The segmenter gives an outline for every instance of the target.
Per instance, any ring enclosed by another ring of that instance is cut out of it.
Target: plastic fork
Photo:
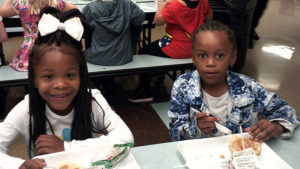
[[[226,127],[220,124],[215,121],[216,128],[220,131],[224,133],[229,135],[232,134],[232,131]],[[191,110],[197,113],[204,113],[197,110],[196,109],[191,107]],[[211,116],[214,116],[210,114],[208,114]]]

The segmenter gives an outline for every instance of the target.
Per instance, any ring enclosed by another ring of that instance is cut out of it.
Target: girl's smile
[[[63,101],[67,99],[68,99],[69,95],[70,96],[72,95],[69,93],[67,94],[53,94],[55,95],[49,94],[51,98],[52,97],[54,101],[62,102]]]

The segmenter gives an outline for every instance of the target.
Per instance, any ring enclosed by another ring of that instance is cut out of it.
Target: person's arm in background
[[[167,5],[171,2],[175,0],[165,0],[167,1],[163,2],[157,11],[155,15],[154,20],[155,25],[160,26],[165,24],[166,22],[162,15],[162,11],[167,7]]]
[[[0,7],[0,16],[5,17],[11,17],[17,15],[17,13],[10,7],[11,5],[11,1],[9,0],[5,0],[4,2]]]
[[[209,21],[213,20],[213,13],[211,9],[210,10],[209,14],[205,17],[205,22],[209,22]]]
[[[2,19],[3,19],[0,15],[0,43],[6,41],[7,39],[7,35]]]
[[[131,1],[130,2],[131,14],[130,19],[130,23],[136,26],[142,25],[142,24],[145,19],[145,14],[143,10],[139,8],[140,7]]]
[[[70,3],[66,2],[65,1],[66,6],[65,7],[62,11],[65,11],[63,12],[68,11],[72,9],[77,8],[76,6]]]

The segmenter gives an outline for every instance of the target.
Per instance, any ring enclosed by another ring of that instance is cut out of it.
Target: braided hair
[[[73,56],[78,62],[80,66],[80,85],[79,90],[72,102],[74,106],[74,116],[71,128],[71,139],[82,140],[92,137],[92,132],[96,133],[107,134],[107,126],[102,125],[100,129],[95,126],[95,119],[93,119],[92,101],[95,101],[101,109],[103,113],[103,122],[105,114],[104,111],[96,100],[92,97],[91,90],[89,85],[87,64],[82,51],[82,45],[81,41],[77,41],[71,37],[63,30],[58,30],[53,33],[43,36],[39,34],[32,49],[29,57],[28,78],[29,102],[29,116],[30,114],[29,123],[29,156],[31,156],[33,146],[38,137],[42,134],[46,134],[46,123],[50,123],[46,116],[45,111],[46,103],[39,93],[37,88],[34,85],[35,73],[34,66],[38,64],[44,55],[51,50],[56,49],[65,54]],[[46,7],[40,12],[40,17],[47,13],[52,15],[62,22],[74,17],[79,17],[84,28],[84,36],[90,36],[93,28],[88,23],[78,9],[73,9],[66,12],[61,12],[57,9],[52,7]]]
[[[235,35],[234,31],[231,29],[226,25],[218,21],[214,20],[212,21],[210,21],[203,24],[198,28],[195,31],[192,38],[192,49],[193,51],[195,46],[196,40],[198,33],[205,31],[223,31],[227,34],[229,42],[231,42],[233,46],[233,49],[234,51],[237,50],[237,46],[236,42]]]

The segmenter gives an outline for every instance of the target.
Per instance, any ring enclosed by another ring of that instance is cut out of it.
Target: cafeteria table
[[[155,13],[157,10],[160,3],[158,3],[153,0],[149,0],[145,1],[141,0],[131,0],[134,2],[143,10],[146,16],[145,21],[143,25],[144,26],[142,40],[143,45],[147,44],[151,42],[151,29],[155,27],[154,23],[153,22]],[[4,18],[3,22],[4,22],[8,36],[22,36],[23,34],[23,29],[19,20],[19,18],[17,15],[9,18]],[[85,5],[92,2],[96,0],[64,0],[67,2],[73,4],[74,4],[81,12]],[[1,4],[5,1],[4,0],[0,0],[0,4]]]
[[[141,44],[139,44],[139,47],[145,46],[151,42],[151,29],[155,27],[154,23],[153,22],[155,14],[156,10],[157,12],[158,6],[162,3],[157,3],[157,1],[151,0],[145,0],[147,1],[141,0],[132,0],[132,2],[136,3],[139,7],[139,8],[143,10],[145,14],[145,21],[143,24],[143,29],[142,33]],[[74,4],[81,12],[83,8],[83,7],[89,3],[90,3],[96,0],[65,0],[68,2]]]
[[[177,149],[177,142],[167,142],[169,143],[164,143],[144,146],[134,147],[131,151],[135,159],[141,168],[142,169],[171,169],[175,166],[184,165],[185,161]],[[297,160],[300,160],[300,128],[296,129],[292,138],[288,140],[284,140],[279,138],[276,138],[266,142],[269,147],[275,152],[293,168],[296,169],[300,169],[300,162]],[[187,167],[184,168],[187,169]]]
[[[148,72],[157,73],[168,73],[169,71],[173,71],[189,69],[193,69],[193,63],[191,58],[183,59],[177,59],[167,58],[150,55],[144,54],[139,55],[133,55],[133,61],[126,64],[118,66],[105,66],[97,65],[87,62],[88,69],[88,73],[90,78],[101,77],[112,77],[124,75],[130,75],[144,73]],[[28,72],[19,72],[13,69],[10,66],[6,65],[4,66],[0,66],[0,87],[6,87],[23,86],[27,85]]]

